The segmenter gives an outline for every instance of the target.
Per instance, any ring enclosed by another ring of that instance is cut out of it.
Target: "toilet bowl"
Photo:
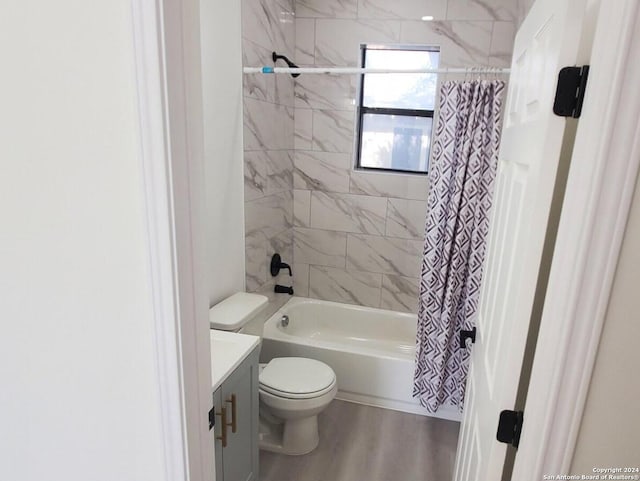
[[[275,358],[268,363],[260,365],[259,383],[260,449],[291,455],[302,455],[313,451],[319,443],[318,424],[318,414],[322,412],[335,397],[337,390],[336,376],[332,369],[322,362],[307,358],[289,357],[287,358]]]

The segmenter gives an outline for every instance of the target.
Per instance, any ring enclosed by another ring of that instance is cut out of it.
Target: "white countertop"
[[[256,336],[216,330],[210,330],[211,362],[212,390],[215,391],[238,366],[253,350],[260,342],[260,338]]]

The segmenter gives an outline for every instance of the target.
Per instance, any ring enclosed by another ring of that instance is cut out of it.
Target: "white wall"
[[[637,186],[618,264],[590,387],[571,469],[572,474],[591,474],[592,467],[637,467],[639,462],[640,430],[640,417],[635,409],[640,397],[640,386],[637,381],[640,362],[640,350],[637,343],[640,338],[640,322],[638,322],[640,309],[640,298],[638,291],[640,280],[640,189],[640,181]]]
[[[0,5],[0,56],[2,63],[0,86],[0,313],[0,479],[13,481],[160,480],[163,476],[153,345],[144,225],[133,67],[131,7],[127,1],[88,2],[81,0],[42,1],[14,0]]]
[[[237,291],[244,291],[244,204],[243,185],[244,169],[243,158],[242,85],[241,7],[239,1],[213,0],[201,0],[202,73],[205,155],[205,173],[207,204],[207,268],[209,301],[212,305]]]

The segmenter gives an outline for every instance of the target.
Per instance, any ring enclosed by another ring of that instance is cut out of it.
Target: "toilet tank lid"
[[[243,292],[238,292],[210,308],[209,315],[210,328],[213,329],[232,331],[239,329],[256,313],[268,303],[268,299],[266,296]]]

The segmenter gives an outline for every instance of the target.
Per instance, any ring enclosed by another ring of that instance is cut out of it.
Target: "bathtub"
[[[412,413],[459,421],[462,417],[453,406],[444,406],[435,414],[427,413],[412,396],[412,386],[414,367],[416,327],[417,315],[305,298],[294,297],[267,320],[264,326],[261,361],[266,362],[275,357],[298,356],[320,360],[332,367],[336,374],[339,389],[337,399],[355,402]],[[290,319],[288,325],[284,328],[281,321],[284,314]]]

